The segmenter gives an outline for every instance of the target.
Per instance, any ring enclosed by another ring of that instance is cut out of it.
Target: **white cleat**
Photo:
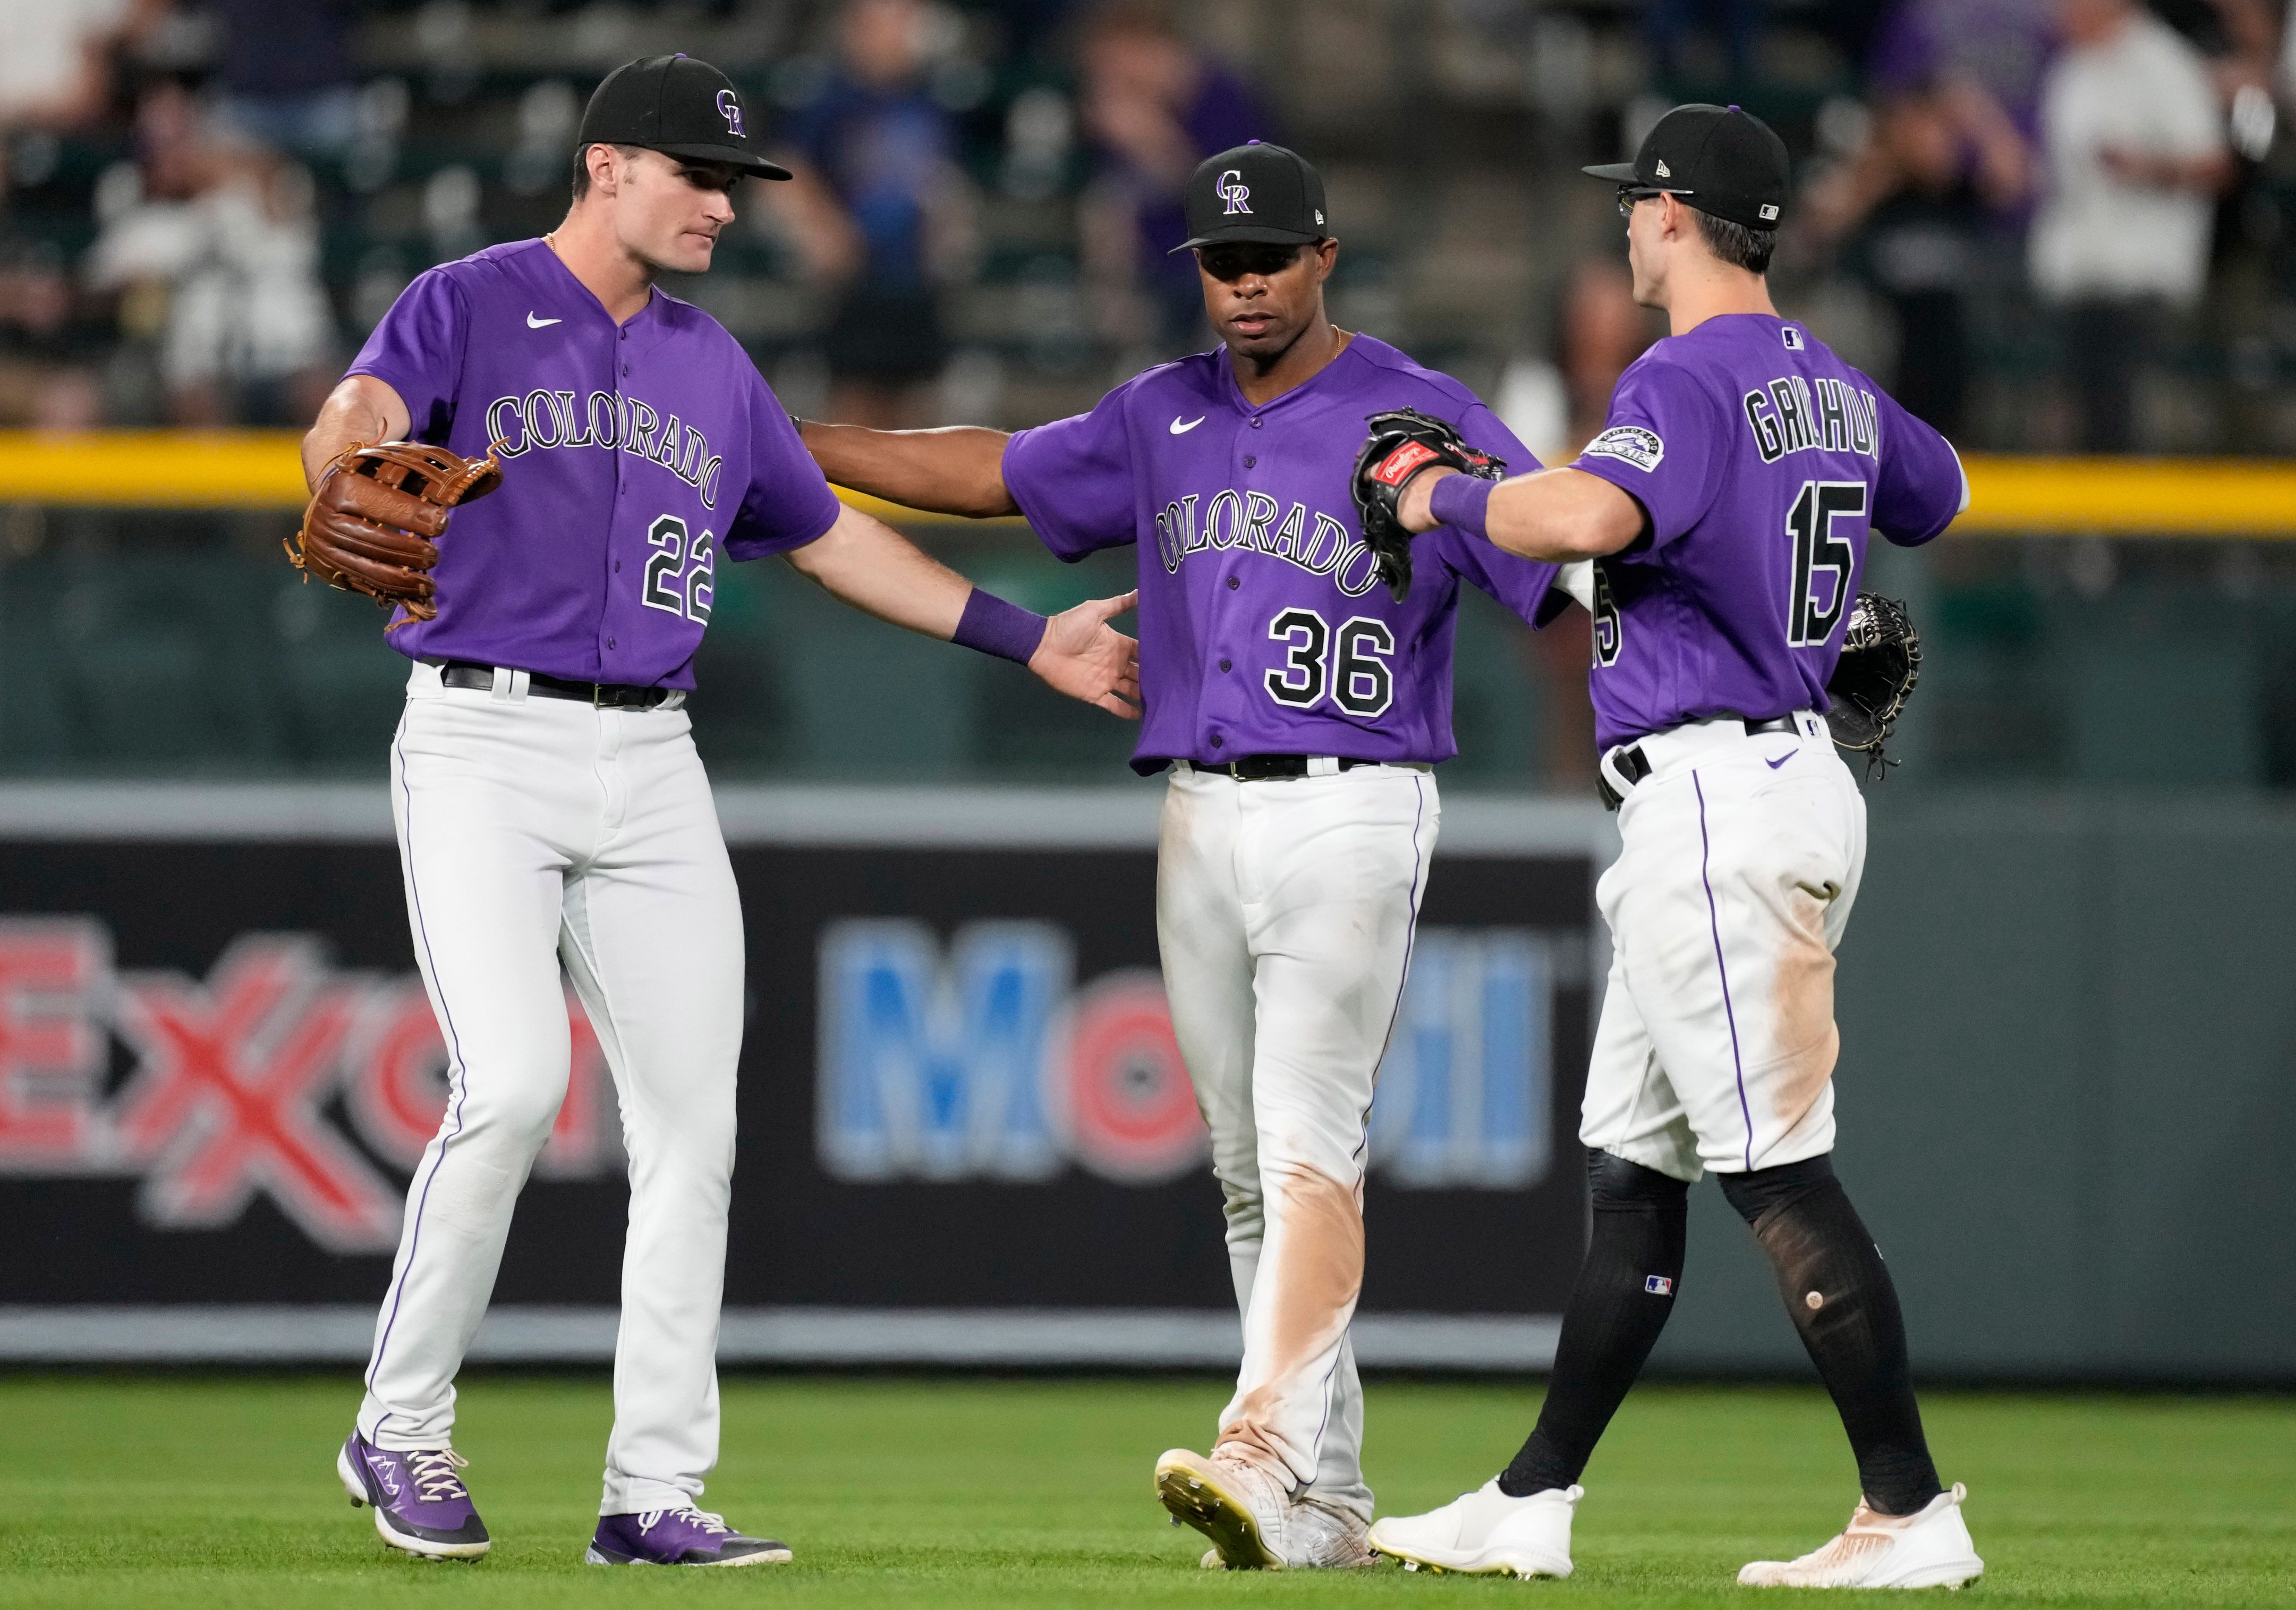
[[[1412,1516],[1382,1518],[1371,1526],[1367,1541],[1373,1549],[1400,1561],[1407,1570],[1566,1579],[1572,1573],[1570,1544],[1572,1516],[1584,1488],[1548,1489],[1521,1499],[1502,1492],[1495,1478],[1478,1490],[1433,1511]]]
[[[1175,1518],[1202,1532],[1213,1543],[1212,1556],[1228,1569],[1285,1569],[1292,1501],[1287,1489],[1274,1474],[1248,1461],[1216,1453],[1209,1458],[1178,1449],[1167,1451],[1156,1463],[1155,1487],[1159,1499]]]
[[[1980,1577],[1984,1569],[1960,1511],[1966,1488],[1958,1483],[1912,1516],[1887,1516],[1873,1511],[1862,1499],[1845,1531],[1817,1550],[1790,1562],[1759,1561],[1744,1565],[1737,1578],[1741,1585],[1755,1587],[1956,1589]]]
[[[1356,1569],[1378,1565],[1380,1557],[1368,1547],[1366,1521],[1352,1512],[1314,1498],[1295,1498],[1289,1509],[1285,1548],[1286,1565],[1289,1569]]]
[[[1313,1499],[1293,1500],[1287,1519],[1287,1551],[1284,1568],[1294,1570],[1368,1568],[1378,1565],[1381,1557],[1368,1547],[1366,1524],[1358,1516]],[[1230,1568],[1217,1547],[1207,1549],[1199,1560],[1200,1569],[1224,1570]]]

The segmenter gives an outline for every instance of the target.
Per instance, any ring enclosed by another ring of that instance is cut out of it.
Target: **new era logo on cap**
[[[1750,228],[1768,231],[1779,226],[1790,185],[1790,163],[1784,144],[1768,126],[1740,107],[1701,104],[1677,106],[1659,119],[1643,140],[1633,162],[1587,167],[1587,174],[1623,186],[1668,189],[1693,209]]]

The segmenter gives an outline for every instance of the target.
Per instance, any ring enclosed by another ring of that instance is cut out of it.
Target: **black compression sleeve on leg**
[[[1892,1281],[1872,1239],[1835,1177],[1826,1155],[1800,1162],[1719,1178],[1729,1202],[1751,1226],[1773,1265],[1787,1310],[1840,1414],[1857,1458],[1865,1497],[1874,1508],[1890,1516],[1915,1513],[1943,1491],[1926,1443],[1911,1382],[1904,1321]]]
[[[1502,1491],[1516,1497],[1574,1484],[1654,1345],[1671,1310],[1685,1254],[1687,1184],[1595,1148],[1589,1150],[1588,1169],[1593,1210],[1592,1238],[1562,1322],[1550,1386],[1534,1432],[1497,1482]]]

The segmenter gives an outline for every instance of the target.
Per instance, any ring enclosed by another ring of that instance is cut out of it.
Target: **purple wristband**
[[[1043,640],[1048,618],[1026,610],[977,587],[972,592],[951,640],[957,645],[1026,665]]]
[[[1456,528],[1488,541],[1486,522],[1488,501],[1496,483],[1462,472],[1440,478],[1431,491],[1430,512],[1438,523]]]

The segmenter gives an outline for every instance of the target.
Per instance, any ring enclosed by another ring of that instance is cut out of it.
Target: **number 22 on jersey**
[[[707,625],[714,596],[714,562],[713,533],[706,530],[690,541],[686,523],[676,515],[663,514],[647,530],[648,542],[655,551],[646,560],[643,572],[640,601],[648,607],[681,616],[698,625]]]

